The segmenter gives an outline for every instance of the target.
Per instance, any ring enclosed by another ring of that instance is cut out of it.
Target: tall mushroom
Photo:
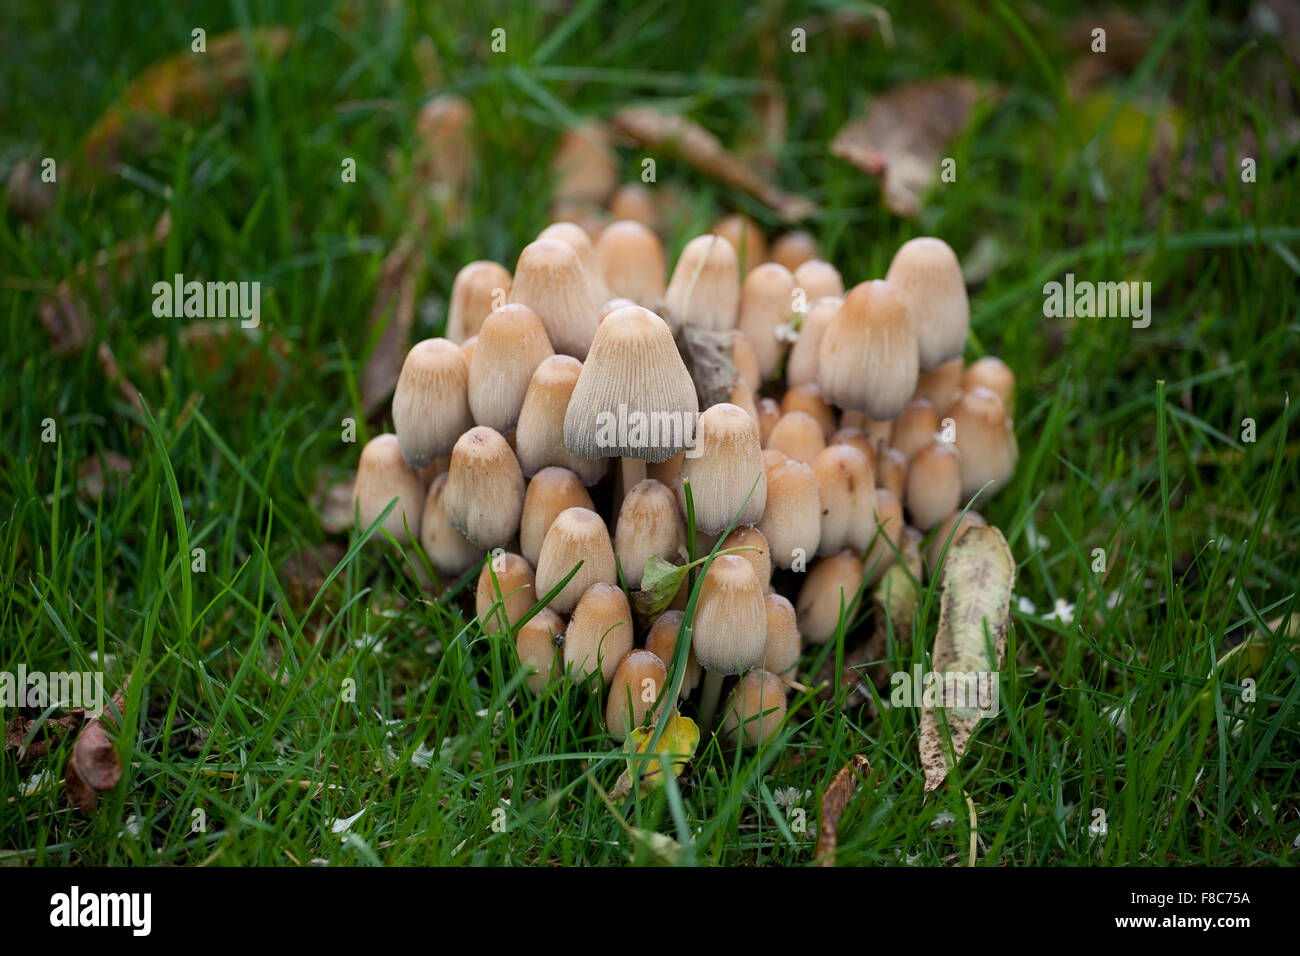
[[[855,286],[847,295],[822,337],[819,356],[819,382],[824,397],[832,403],[882,421],[892,420],[903,410],[914,392],[919,371],[916,335],[909,321],[908,310],[902,297],[893,286],[883,280],[871,280]]]

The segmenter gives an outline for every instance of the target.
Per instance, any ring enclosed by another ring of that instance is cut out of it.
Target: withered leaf
[[[90,456],[81,462],[78,468],[78,492],[82,497],[92,501],[98,501],[103,495],[106,487],[113,487],[130,474],[132,467],[131,461],[120,453],[110,449]]]
[[[615,114],[611,121],[615,128],[641,145],[673,152],[705,174],[728,186],[744,191],[772,209],[785,221],[795,221],[811,217],[817,210],[816,205],[803,197],[781,190],[726,149],[712,133],[684,117],[651,107],[626,107]]]
[[[105,726],[105,720],[110,718],[111,712],[107,710],[103,715],[89,719],[82,727],[65,770],[65,788],[72,803],[85,812],[92,812],[96,807],[98,795],[112,789],[120,780],[122,768],[114,743]],[[125,710],[124,691],[117,691],[112,698],[113,707],[119,715]]]
[[[818,825],[818,841],[815,856],[817,867],[835,867],[835,855],[838,844],[838,826],[845,810],[857,787],[859,779],[866,781],[872,772],[867,756],[859,753],[837,773],[823,795]]]
[[[731,356],[734,338],[730,332],[720,332],[684,325],[679,333],[683,356],[690,370],[699,397],[701,410],[720,403],[729,401],[738,373]]]
[[[1009,624],[1009,608],[1016,570],[1014,559],[1000,530],[991,527],[972,527],[950,548],[943,566],[943,588],[938,629],[932,654],[932,668],[936,675],[935,700],[923,696],[919,742],[920,760],[925,776],[925,793],[935,790],[964,753],[978,721],[996,710],[999,672],[1005,651]],[[935,713],[940,708],[947,723],[947,736],[940,727]],[[990,708],[976,705],[989,702]]]
[[[15,752],[19,765],[43,757],[48,751],[52,737],[62,737],[79,729],[86,718],[83,708],[69,709],[60,717],[45,720],[38,735],[32,739],[31,744],[25,748],[24,744],[38,723],[36,719],[24,717],[20,715],[15,716],[5,728],[5,749]]]
[[[913,218],[920,214],[922,194],[938,176],[943,150],[967,124],[976,103],[988,93],[982,85],[970,78],[954,76],[897,87],[871,100],[865,117],[851,121],[838,132],[830,144],[831,153],[880,178],[886,204],[897,215]]]

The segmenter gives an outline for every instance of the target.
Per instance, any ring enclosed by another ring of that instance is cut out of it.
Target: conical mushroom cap
[[[697,439],[697,456],[684,458],[681,474],[683,485],[679,493],[679,503],[686,514],[684,483],[690,481],[696,527],[710,534],[721,534],[734,519],[737,525],[752,525],[760,520],[766,506],[767,493],[763,454],[759,441],[758,425],[745,410],[731,403],[720,403],[709,408],[700,417]]]
[[[1013,474],[1018,452],[1012,424],[1001,399],[992,389],[977,385],[963,393],[950,411],[954,427],[956,445],[960,453],[961,493],[963,498],[970,498],[988,482],[994,482],[984,493],[992,494],[1006,484]]]
[[[778,328],[787,322],[792,312],[795,281],[788,270],[776,263],[766,263],[757,267],[746,276],[741,290],[737,328],[747,336],[752,344],[757,359],[760,382],[772,375],[788,347],[777,335]]]
[[[486,317],[507,302],[511,287],[511,274],[503,265],[490,260],[481,260],[468,263],[456,274],[449,299],[446,329],[446,338],[458,344],[477,335]]]
[[[463,434],[453,448],[443,500],[449,522],[475,544],[486,550],[504,546],[518,531],[525,493],[525,482],[513,450],[499,433],[487,426],[477,426]]]
[[[906,303],[909,319],[916,336],[920,370],[930,370],[948,360],[962,355],[969,329],[969,306],[964,279],[957,256],[943,240],[931,237],[919,237],[904,243],[896,253],[886,274],[886,280],[899,291]]]
[[[555,351],[585,360],[598,324],[597,314],[599,303],[594,301],[591,285],[577,252],[567,243],[557,239],[539,239],[524,247],[519,257],[510,294],[510,302],[526,304],[540,317]]]
[[[819,382],[824,397],[833,404],[864,413],[874,419],[887,421],[896,417],[912,397],[919,373],[917,343],[904,300],[894,287],[882,280],[871,280],[857,285],[850,291],[822,337],[819,356]]]
[[[697,236],[686,244],[671,275],[665,297],[665,311],[674,331],[685,325],[716,331],[725,331],[735,327],[740,295],[740,275],[737,255],[730,241],[718,235]]]
[[[434,338],[421,341],[412,347],[406,357],[394,391],[392,409],[394,428],[403,457],[412,468],[424,468],[436,458],[447,455],[461,434],[473,425],[468,400],[469,363],[461,348],[447,339]]]
[[[553,355],[542,362],[533,373],[519,414],[515,438],[516,450],[524,475],[529,478],[548,466],[559,466],[576,474],[586,486],[595,485],[606,473],[609,464],[604,460],[593,460],[570,452],[564,443],[564,423],[569,403],[582,369],[582,362],[568,355]]]
[[[393,498],[399,499],[381,525],[400,543],[408,542],[407,527],[417,534],[420,527],[424,498],[424,490],[417,472],[405,463],[396,435],[382,434],[371,439],[362,449],[354,486],[354,494],[359,514],[360,527],[365,528],[375,521]]]
[[[570,507],[557,516],[545,534],[537,564],[536,585],[538,595],[543,598],[581,562],[576,573],[551,601],[550,606],[559,613],[571,613],[580,597],[591,585],[598,583],[614,584],[617,580],[615,557],[607,527],[599,515],[584,507]],[[618,663],[616,658],[610,665],[611,669]]]
[[[630,221],[619,221],[611,224],[603,230],[595,245],[596,253],[604,281],[612,295],[627,298],[647,308],[659,308],[666,291],[666,267],[662,245],[654,232],[640,222]]]
[[[509,304],[489,315],[483,323],[470,364],[468,386],[469,405],[476,424],[485,425],[503,433],[516,426],[534,371],[554,353],[541,320],[532,309],[520,304]]]
[[[638,306],[629,306],[612,312],[599,326],[571,398],[565,416],[564,439],[567,449],[586,458],[633,457],[658,464],[690,446],[699,406],[694,384],[679,354],[667,324],[653,312]]]
[[[762,657],[766,641],[766,608],[763,588],[751,563],[736,555],[721,555],[714,558],[702,580],[693,623],[692,647],[703,669],[725,675],[738,674],[755,665]]]

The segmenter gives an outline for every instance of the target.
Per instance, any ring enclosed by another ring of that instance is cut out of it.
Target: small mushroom
[[[660,700],[667,677],[665,663],[650,650],[631,650],[623,658],[616,668],[609,688],[605,712],[606,726],[610,734],[622,741],[634,728],[657,721],[665,703]]]
[[[519,536],[521,551],[530,564],[537,568],[546,535],[558,515],[569,508],[578,507],[594,512],[592,500],[583,483],[575,473],[559,466],[549,466],[537,472],[528,483],[521,518]]]
[[[766,479],[757,425],[747,412],[731,403],[720,403],[709,408],[700,416],[697,434],[697,456],[684,459],[681,475],[683,484],[679,502],[685,514],[685,484],[690,483],[694,507],[694,517],[697,528],[714,535],[723,533],[734,520],[737,525],[755,523],[761,518],[766,505]]]
[[[446,338],[462,345],[466,339],[477,335],[486,317],[508,301],[512,281],[510,272],[499,263],[488,260],[478,260],[461,267],[453,282],[448,304]]]
[[[892,285],[882,280],[871,280],[855,286],[849,293],[824,333],[820,344],[818,381],[825,399],[836,405],[861,412],[875,419],[887,421],[896,417],[910,400],[915,389],[918,373],[917,341],[904,300]]]
[[[683,249],[670,278],[665,296],[665,316],[674,333],[684,325],[715,331],[726,331],[735,328],[740,294],[739,264],[735,250],[730,241],[715,235],[704,235],[692,239]]]
[[[954,252],[943,240],[931,237],[920,237],[905,242],[896,253],[884,279],[896,288],[906,303],[908,316],[916,338],[920,370],[930,370],[944,362],[962,355],[969,330],[969,304],[960,264]]]
[[[962,474],[961,457],[954,446],[937,440],[933,440],[915,455],[908,468],[905,503],[913,525],[925,532],[942,521],[960,506],[962,498]]]
[[[522,619],[537,601],[534,586],[534,575],[531,566],[521,555],[507,552],[498,552],[485,562],[478,578],[476,589],[476,613],[485,633],[492,634],[513,629],[516,623]]]
[[[525,482],[514,452],[501,434],[486,426],[476,426],[462,435],[453,448],[443,500],[448,520],[472,542],[486,551],[506,545],[518,530],[525,491]]]
[[[371,439],[362,449],[354,486],[354,494],[361,529],[369,528],[394,498],[398,500],[381,525],[400,545],[409,541],[408,526],[414,533],[420,526],[425,494],[418,473],[405,462],[396,435],[380,434]]]
[[[762,669],[751,671],[743,676],[728,699],[722,728],[724,736],[741,746],[757,747],[771,739],[785,718],[788,706],[784,684],[776,675]]]
[[[617,585],[597,581],[586,589],[576,603],[566,631],[563,650],[565,670],[573,680],[581,683],[594,674],[600,674],[604,684],[608,685],[612,680],[620,662],[633,647],[633,627],[630,607],[623,591]]]
[[[570,451],[564,444],[564,423],[569,403],[583,366],[579,360],[567,355],[552,355],[538,365],[529,382],[519,414],[516,430],[515,445],[523,474],[530,478],[548,466],[558,466],[575,473],[587,487],[595,485],[608,471],[608,460],[588,458]]]
[[[483,323],[469,370],[468,390],[469,406],[476,424],[485,425],[503,433],[516,426],[534,371],[554,353],[541,320],[533,310],[521,304],[509,304],[493,312]]]
[[[411,348],[404,361],[394,392],[392,407],[394,428],[403,457],[412,468],[424,468],[439,457],[448,455],[460,435],[474,424],[468,401],[469,364],[461,348],[447,339],[435,338],[422,341]]]
[[[568,583],[551,600],[549,606],[559,613],[572,613],[580,597],[591,585],[598,583],[614,584],[617,580],[614,552],[606,525],[594,511],[580,507],[571,507],[558,514],[544,537],[537,565],[536,585],[539,598],[544,597],[581,562],[581,566]]]

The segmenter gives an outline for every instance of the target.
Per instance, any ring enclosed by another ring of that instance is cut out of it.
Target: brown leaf
[[[279,381],[280,369],[273,357],[263,353],[260,345],[263,334],[261,328],[245,329],[231,320],[200,320],[183,327],[177,335],[178,344],[198,371],[211,375],[226,375],[222,383],[235,393],[262,394],[261,390],[271,388]],[[164,337],[157,337],[141,349],[140,360],[151,372],[158,373],[166,363],[169,341]],[[278,333],[272,332],[269,339],[270,351],[283,360],[292,352],[290,342]]]
[[[85,812],[91,812],[96,808],[98,794],[111,790],[120,780],[122,767],[115,746],[106,729],[104,720],[111,713],[107,710],[101,717],[91,718],[82,727],[65,770],[65,788],[72,803]],[[112,697],[113,706],[119,714],[125,710],[124,691],[118,691]]]
[[[416,280],[423,262],[422,245],[418,240],[426,217],[418,213],[413,216],[412,225],[399,239],[384,261],[378,281],[376,295],[368,320],[368,328],[371,334],[382,325],[382,333],[363,371],[362,384],[362,402],[364,415],[370,416],[384,405],[394,388],[409,349],[409,333],[414,320]]]
[[[106,482],[116,483],[130,474],[132,467],[130,460],[123,455],[113,450],[105,450],[83,460],[78,467],[78,493],[90,501],[97,501],[102,497],[106,487]]]
[[[38,721],[18,715],[14,717],[5,728],[5,749],[16,752],[18,764],[22,764],[42,757],[47,753],[52,737],[61,737],[80,728],[85,719],[84,708],[69,709],[60,717],[47,719],[41,726],[42,733],[33,739],[29,747],[22,746]]]
[[[920,214],[922,195],[938,176],[943,150],[966,126],[975,105],[987,92],[982,85],[967,77],[955,76],[897,87],[871,100],[865,117],[849,122],[837,134],[830,145],[831,153],[880,178],[886,204],[897,215],[913,218]]]
[[[781,218],[790,221],[804,220],[817,212],[816,205],[803,197],[781,190],[728,151],[714,135],[695,123],[679,115],[670,114],[651,107],[626,107],[612,117],[614,127],[643,146],[672,151],[705,174],[728,186],[742,190],[776,211]]]
[[[838,828],[840,820],[857,787],[859,777],[865,782],[870,776],[872,771],[867,757],[859,753],[837,773],[822,796],[818,840],[815,856],[817,867],[835,867],[835,854],[838,843]]]
[[[155,63],[139,74],[87,135],[81,149],[87,171],[93,175],[111,171],[122,151],[150,149],[158,138],[157,116],[176,117],[197,120],[212,113],[225,100],[242,95],[248,86],[251,73],[250,50],[264,60],[276,60],[288,47],[292,33],[285,27],[266,27],[252,30],[248,46],[241,31],[235,30],[208,38],[205,54],[186,50]]]
[[[943,588],[938,629],[932,654],[932,668],[937,677],[940,704],[945,703],[943,675],[953,675],[954,680],[967,681],[961,688],[994,694],[1007,640],[1010,602],[1017,567],[1003,535],[996,527],[971,527],[948,551],[943,567]],[[989,714],[970,700],[948,700],[943,708],[927,705],[923,696],[919,742],[920,760],[925,776],[925,794],[941,784],[954,763],[963,755],[979,719]],[[936,709],[943,709],[947,725],[947,740],[936,719]],[[986,628],[993,641],[992,660],[987,645]]]
[[[679,334],[683,356],[690,370],[700,401],[701,410],[729,400],[738,374],[731,356],[733,345],[732,332],[717,332],[684,324]]]

